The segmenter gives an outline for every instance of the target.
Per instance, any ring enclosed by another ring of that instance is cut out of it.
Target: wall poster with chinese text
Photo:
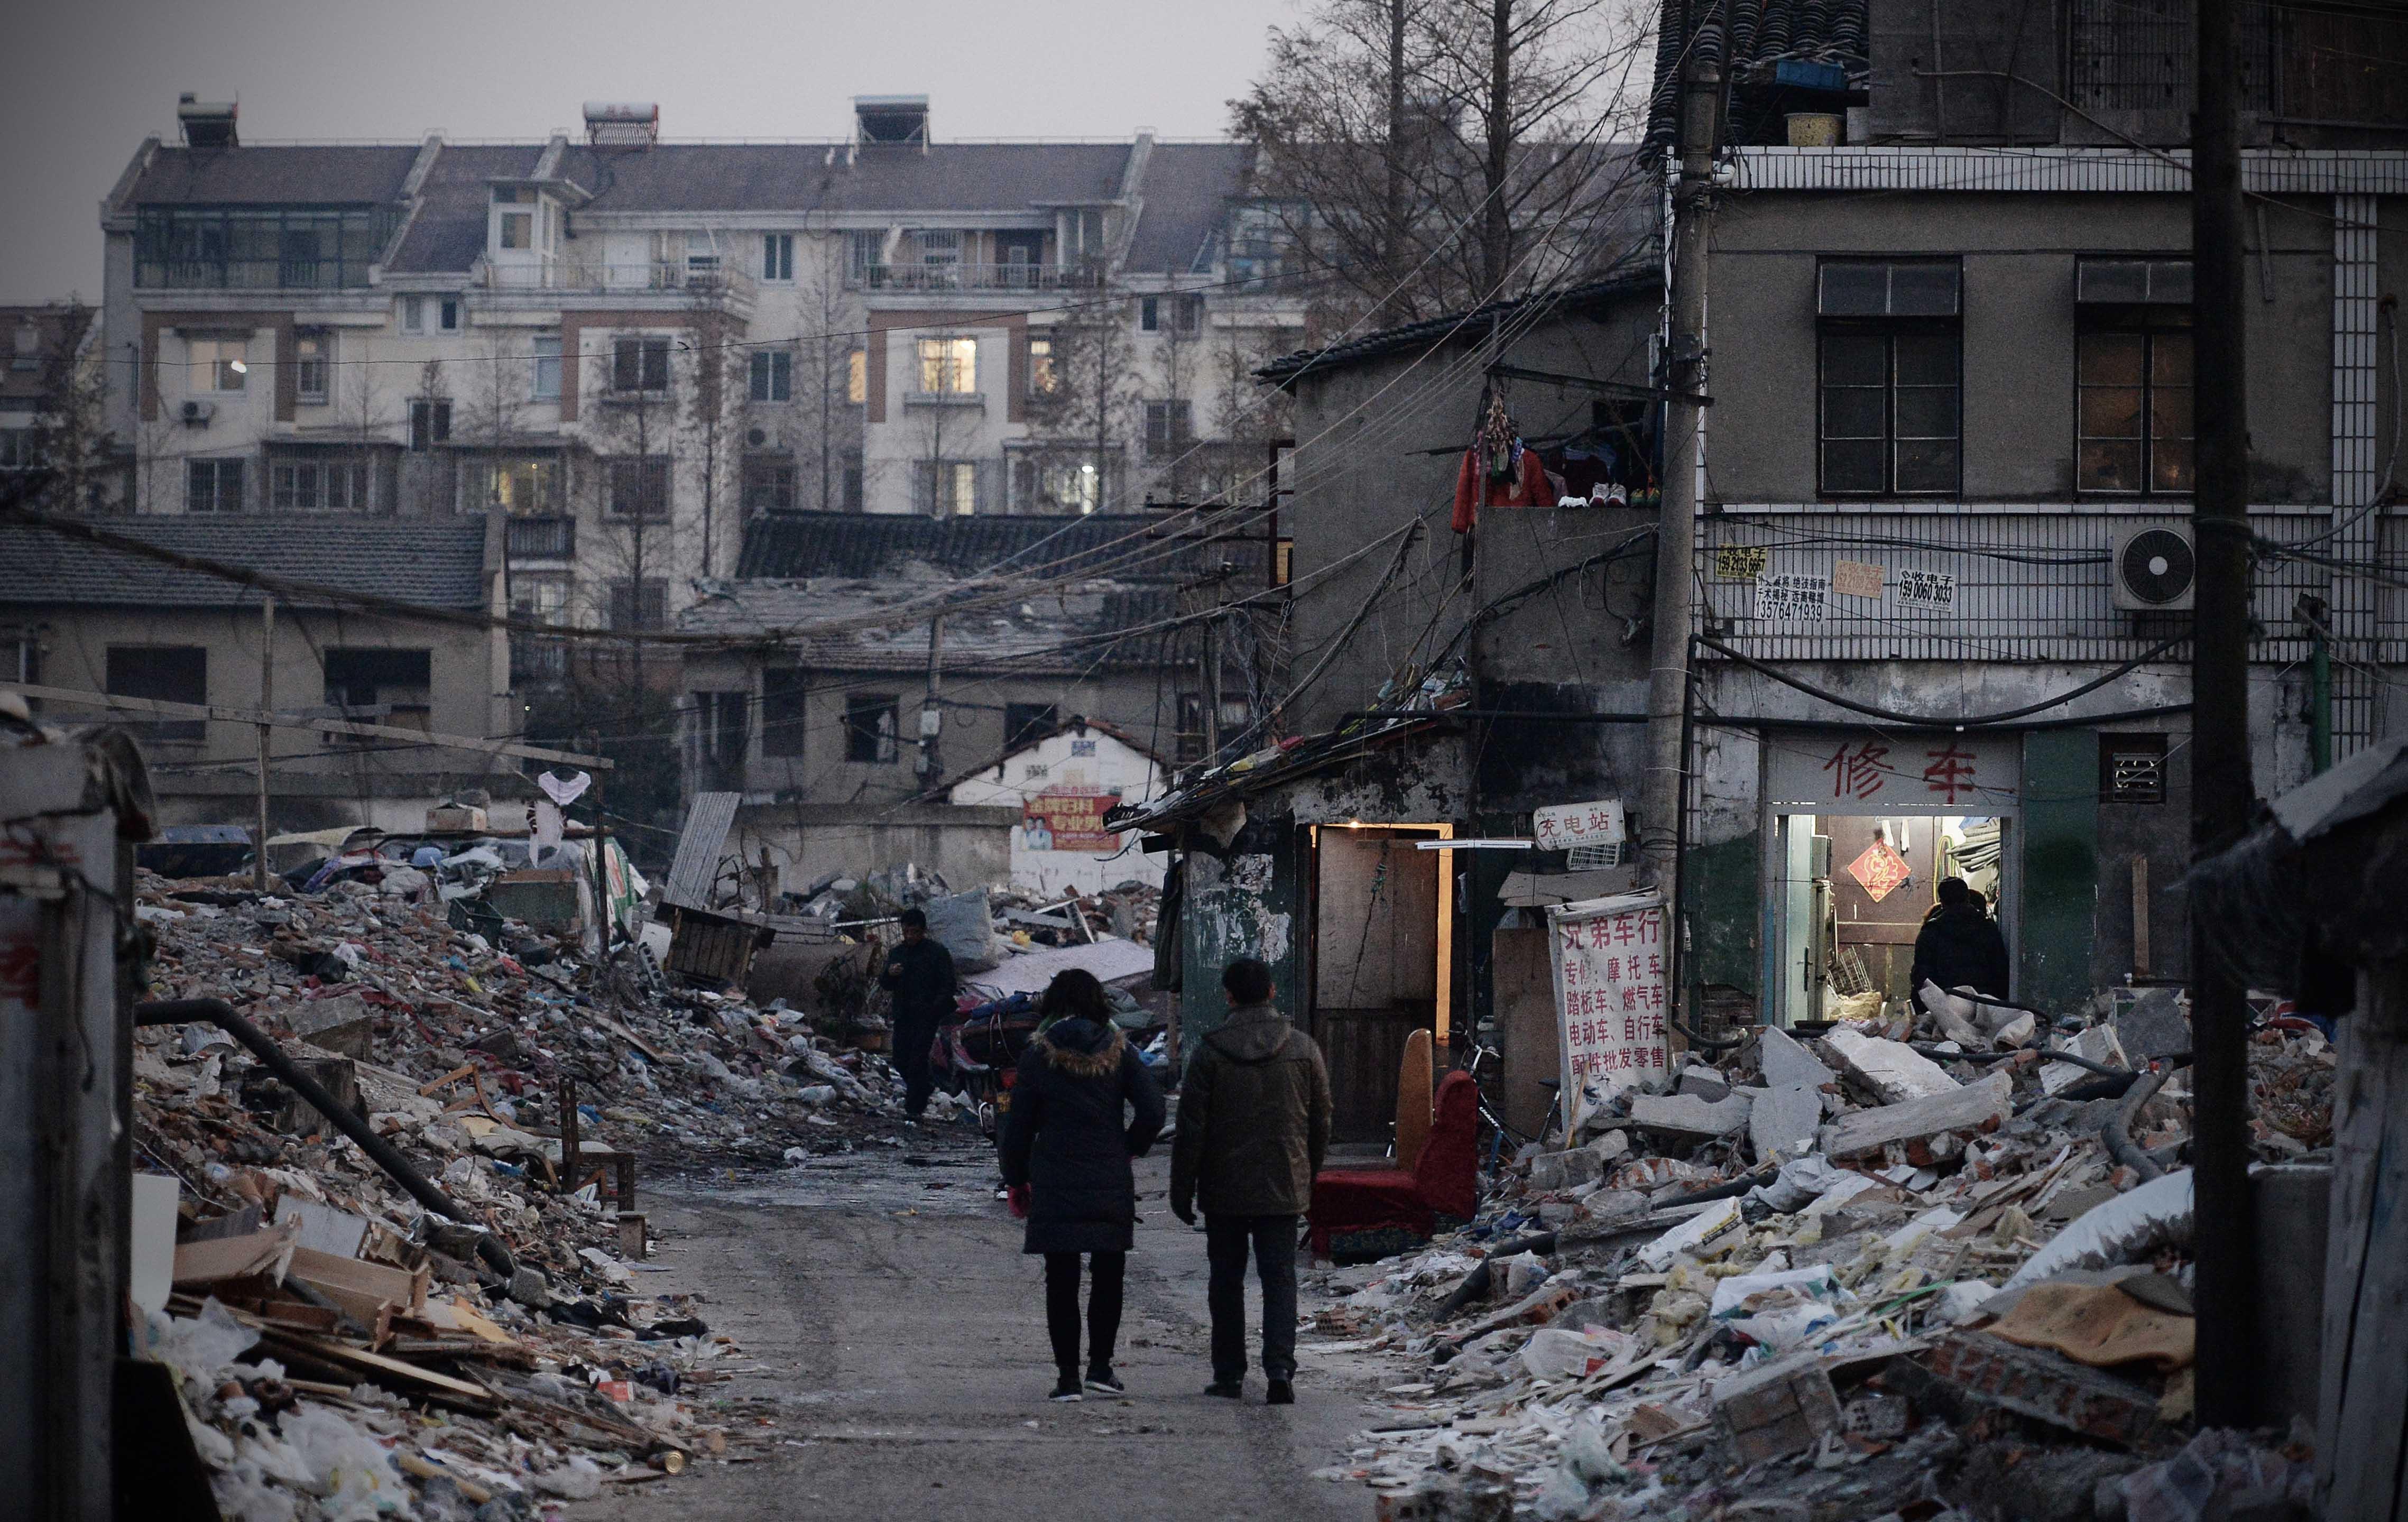
[[[1551,907],[1548,912],[1553,947],[1552,964],[1558,1013],[1566,1136],[1576,1135],[1581,1117],[1594,1105],[1649,1076],[1663,1076],[1670,1063],[1666,1033],[1669,1000],[1665,912],[1660,896],[1651,893],[1577,901]]]

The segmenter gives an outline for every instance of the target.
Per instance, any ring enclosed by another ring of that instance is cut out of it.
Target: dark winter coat
[[[1326,1156],[1333,1102],[1325,1061],[1318,1045],[1268,1005],[1237,1007],[1226,1024],[1203,1039],[1183,1077],[1180,1123],[1173,1149],[1170,1199],[1175,1213],[1199,1206],[1207,1215],[1253,1216],[1302,1214],[1310,1208],[1312,1182]]]
[[[2000,999],[2010,996],[2009,956],[2000,927],[1982,909],[1968,904],[1941,906],[1925,923],[1915,940],[1911,987],[1919,994],[1927,980],[1948,991],[1965,985]]]
[[[918,941],[900,941],[889,954],[878,980],[881,987],[892,995],[897,1019],[926,1020],[952,1012],[957,983],[953,959],[945,947],[932,938],[924,937]]]
[[[1003,1177],[1008,1185],[1031,1185],[1031,1199],[1024,1249],[1027,1254],[1125,1252],[1132,1248],[1136,1193],[1131,1158],[1145,1154],[1164,1127],[1167,1106],[1154,1080],[1118,1029],[1079,1017],[1060,1020],[1033,1041],[1020,1061],[999,1147]]]

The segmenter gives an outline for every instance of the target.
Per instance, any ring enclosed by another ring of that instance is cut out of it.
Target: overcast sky
[[[454,140],[540,137],[556,129],[577,132],[584,99],[656,100],[667,137],[834,137],[847,133],[853,94],[927,93],[937,137],[1124,136],[1143,126],[1164,136],[1215,136],[1226,129],[1226,100],[1240,93],[1264,58],[1266,28],[1296,19],[1298,0],[584,0],[560,5],[507,0],[72,0],[11,7],[9,81],[0,102],[0,304],[101,294],[97,205],[146,135],[175,142],[178,93],[240,101],[243,140],[416,139],[434,128]]]

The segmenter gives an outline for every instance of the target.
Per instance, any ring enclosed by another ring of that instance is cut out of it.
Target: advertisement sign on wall
[[[1590,1104],[1670,1068],[1665,1026],[1668,1010],[1665,914],[1660,896],[1651,893],[1577,901],[1548,909],[1563,1067],[1561,1077],[1568,1136],[1573,1133]]]

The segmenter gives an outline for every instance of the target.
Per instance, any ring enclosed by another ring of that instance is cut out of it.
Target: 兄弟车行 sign
[[[1550,907],[1551,960],[1559,1020],[1564,1121],[1570,1135],[1588,1106],[1590,1089],[1601,1098],[1670,1069],[1665,1026],[1669,1007],[1664,907],[1657,894],[1618,896]]]

